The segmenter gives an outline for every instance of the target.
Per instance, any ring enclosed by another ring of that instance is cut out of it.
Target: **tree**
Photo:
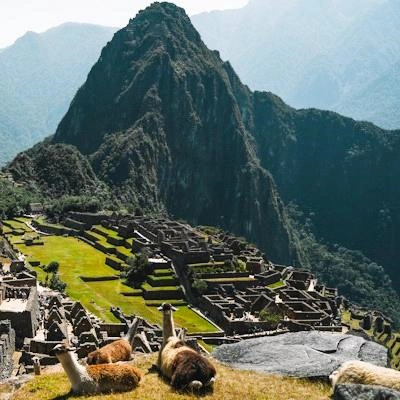
[[[59,291],[60,292],[65,292],[65,290],[67,286],[67,284],[62,281],[57,273],[52,273],[51,277],[49,281],[48,286],[50,289]]]
[[[148,258],[148,254],[145,252],[143,252],[135,257],[129,258],[127,263],[128,267],[125,276],[128,284],[136,288],[140,287],[142,283],[146,280],[147,274],[147,270],[149,265]]]
[[[192,288],[200,295],[202,295],[206,293],[208,289],[208,285],[206,281],[201,279],[196,279],[193,281]]]
[[[44,271],[48,273],[58,273],[59,269],[59,263],[55,261],[53,261],[48,264],[48,265],[43,268]]]

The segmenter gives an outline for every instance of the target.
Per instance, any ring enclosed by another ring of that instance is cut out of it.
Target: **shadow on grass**
[[[60,395],[53,398],[52,400],[67,400],[71,398],[75,397],[72,391],[71,389],[71,391],[64,395]]]
[[[203,388],[200,390],[194,390],[186,389],[180,390],[172,387],[169,379],[163,376],[160,372],[158,368],[154,363],[148,370],[146,374],[157,374],[160,379],[161,380],[167,385],[170,387],[170,392],[172,393],[176,393],[182,395],[190,395],[197,398],[203,397],[205,396],[213,393],[213,387],[207,387]]]

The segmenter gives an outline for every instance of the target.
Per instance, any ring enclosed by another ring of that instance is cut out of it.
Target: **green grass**
[[[118,232],[117,231],[106,228],[101,225],[96,225],[92,227],[95,228],[99,231],[103,233],[104,233],[105,236],[108,236],[116,238],[123,240],[123,238],[119,236]]]
[[[13,231],[12,228],[8,227],[5,225],[3,225],[2,228],[3,234],[8,234],[12,232]]]
[[[273,283],[267,286],[267,288],[274,289],[280,288],[285,286],[285,282],[281,280],[280,281]]]
[[[93,231],[86,231],[86,233],[93,241],[97,241],[105,243],[107,243],[105,237]]]
[[[117,251],[124,255],[128,257],[131,257],[135,255],[128,249],[123,246],[117,246],[115,247]]]
[[[150,322],[161,324],[162,320],[161,313],[154,307],[147,307],[142,296],[123,296],[120,292],[132,292],[133,289],[123,284],[122,280],[99,282],[83,282],[79,277],[80,275],[89,276],[115,276],[115,270],[105,264],[106,255],[77,238],[54,236],[47,236],[42,238],[46,245],[42,246],[26,246],[22,243],[15,246],[30,259],[38,260],[45,265],[52,261],[58,261],[60,265],[60,277],[67,285],[67,294],[72,298],[79,301],[90,311],[99,317],[110,322],[118,322],[110,311],[110,306],[119,306],[126,314],[139,314]],[[196,313],[184,306],[175,313],[177,326],[186,326],[190,332],[215,332],[216,328]],[[46,275],[42,269],[38,267],[32,268],[38,272],[38,278],[43,281]],[[161,290],[164,288],[153,288],[148,284],[150,290]],[[167,286],[164,291],[172,288]],[[175,285],[172,289],[176,290]]]
[[[155,281],[175,281],[175,276],[171,274],[172,275],[166,275],[160,276],[150,275],[149,274],[148,279],[151,279]]]
[[[154,276],[162,277],[163,276],[168,276],[173,275],[173,270],[170,268],[166,269],[155,269],[153,272]]]
[[[213,262],[209,262],[207,263],[203,263],[187,264],[188,268],[192,268],[194,269],[198,268],[211,267],[216,266],[214,267],[224,266],[225,263],[223,262],[217,262],[211,263]]]
[[[176,290],[176,291],[180,290],[180,287],[178,286],[166,286],[154,287],[149,284],[147,282],[143,284],[142,285],[141,287],[145,290],[150,292],[153,291],[157,292],[158,291],[172,291]]]
[[[17,230],[22,230],[26,232],[30,232],[32,231],[24,222],[16,220],[17,219],[12,219],[10,220],[5,220],[4,223],[8,224],[12,229]]]
[[[42,216],[38,217],[37,216],[36,220],[39,224],[50,227],[53,227],[61,229],[66,228],[65,226],[60,224],[56,224],[48,222],[46,218]]]

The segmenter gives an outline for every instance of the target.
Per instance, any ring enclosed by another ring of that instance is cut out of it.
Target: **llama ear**
[[[171,310],[175,312],[176,310],[177,312],[177,308],[173,306],[171,306]]]
[[[156,309],[159,311],[163,311],[163,306],[161,306]]]

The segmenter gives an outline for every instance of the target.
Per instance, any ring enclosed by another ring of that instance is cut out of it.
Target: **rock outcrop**
[[[356,336],[341,334],[334,334],[326,332],[300,332],[296,333],[289,333],[277,336],[246,340],[235,344],[219,346],[213,354],[219,360],[237,368],[301,378],[326,378],[345,361],[349,360],[358,359],[382,366],[387,366],[387,349],[380,345]]]
[[[400,400],[400,392],[390,389],[384,387],[367,385],[349,384],[345,385],[336,385],[334,393],[333,400]]]

